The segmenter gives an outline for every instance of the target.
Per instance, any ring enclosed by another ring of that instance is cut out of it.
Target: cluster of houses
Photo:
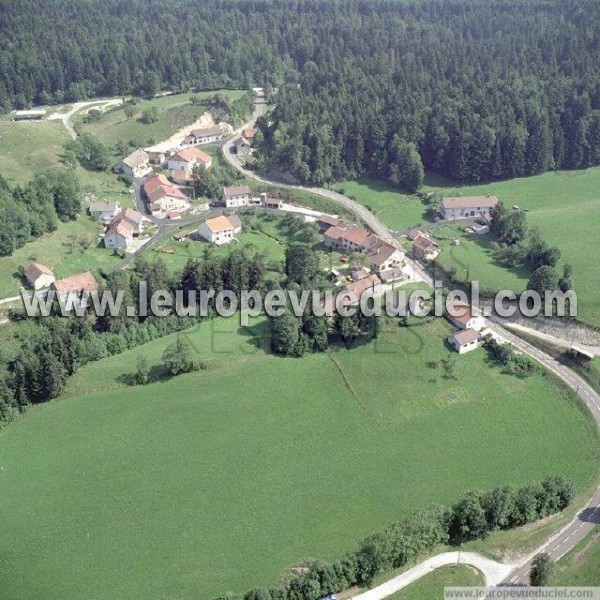
[[[134,178],[145,178],[143,189],[151,212],[155,215],[162,216],[172,212],[182,212],[190,209],[191,203],[182,189],[192,183],[194,167],[209,169],[212,165],[212,157],[198,146],[219,142],[223,139],[224,133],[221,128],[217,126],[203,129],[194,129],[179,141],[168,141],[145,149],[139,148],[123,159],[114,167],[114,171]],[[159,181],[153,169],[157,165],[170,172],[170,182],[164,174]]]
[[[90,216],[98,220],[104,228],[103,239],[104,246],[107,248],[128,250],[132,247],[134,240],[142,234],[145,222],[145,219],[141,213],[130,208],[121,210],[119,203],[115,201],[91,201],[88,208]]]
[[[56,279],[51,269],[44,265],[34,261],[31,261],[24,270],[24,276],[30,288],[36,291],[45,290],[49,289],[55,291],[58,299],[63,302],[67,311],[71,311],[77,304],[81,304],[84,294],[88,295],[94,291],[98,291],[99,286],[93,274],[89,271],[61,279]]]
[[[317,219],[317,223],[323,232],[325,246],[330,249],[345,253],[358,253],[363,254],[370,265],[371,269],[376,270],[383,281],[391,281],[403,278],[402,268],[405,264],[403,252],[366,229],[358,226],[346,224],[343,220],[323,215]]]

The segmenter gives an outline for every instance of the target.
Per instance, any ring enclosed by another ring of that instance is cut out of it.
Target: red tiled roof
[[[466,325],[468,322],[475,314],[472,307],[470,305],[459,302],[455,302],[446,307],[446,309],[448,314],[452,320],[462,324],[462,325]]]
[[[98,284],[92,273],[88,271],[84,273],[76,275],[56,281],[52,284],[52,288],[56,290],[59,293],[67,293],[71,291],[79,292],[84,291],[89,292],[98,290]]]
[[[479,339],[480,337],[480,333],[474,329],[468,328],[456,333],[452,336],[461,346],[470,343]]]
[[[210,155],[196,147],[191,147],[180,151],[173,156],[170,160],[180,160],[188,163],[196,160],[205,164],[212,162],[212,158]]]
[[[494,196],[476,196],[472,197],[449,197],[443,198],[442,206],[447,209],[460,208],[490,208],[498,205],[498,198]]]
[[[365,291],[381,283],[380,278],[374,274],[354,282],[350,283],[346,286],[346,290],[353,292],[359,299]]]

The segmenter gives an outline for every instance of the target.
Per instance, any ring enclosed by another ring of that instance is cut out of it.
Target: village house
[[[176,153],[167,160],[167,168],[173,171],[182,170],[192,171],[195,166],[200,165],[207,169],[209,169],[212,165],[212,158],[210,155],[196,147],[190,147]]]
[[[460,354],[466,353],[476,349],[481,345],[482,337],[479,331],[469,328],[460,331],[452,335],[447,338],[448,343]]]
[[[216,142],[222,140],[223,136],[223,133],[219,127],[211,127],[213,128],[197,129],[193,130],[183,139],[183,144],[187,146],[192,146],[206,144]]]
[[[121,249],[128,249],[133,241],[134,233],[134,226],[129,221],[122,219],[111,224],[108,228],[104,237],[104,245],[106,248]]]
[[[440,254],[440,249],[438,245],[430,239],[421,233],[413,241],[413,255],[416,259],[430,261],[434,260]]]
[[[396,268],[404,264],[404,255],[400,250],[373,235],[374,239],[366,249],[367,258],[373,268],[380,271]]]
[[[235,235],[241,231],[242,224],[240,219],[236,215],[226,216],[222,215],[211,219],[208,219],[200,224],[198,230],[199,235],[204,239],[215,244],[220,245],[226,244],[233,240]]]
[[[90,215],[91,216],[103,222],[107,222],[111,221],[120,209],[119,203],[114,201],[91,201],[88,208]]]
[[[160,185],[147,194],[150,209],[152,213],[163,213],[171,211],[187,211],[191,206],[188,198],[181,190],[170,185]]]
[[[248,186],[232,186],[228,187],[224,187],[223,190],[222,203],[228,208],[235,208],[248,205],[250,201],[250,191]]]
[[[115,167],[114,171],[122,173],[131,177],[142,177],[152,172],[149,162],[149,155],[142,149],[138,149],[118,163]]]
[[[441,213],[443,219],[449,220],[478,217],[487,219],[491,218],[492,212],[499,204],[498,198],[494,196],[475,196],[473,197],[449,197],[443,198]]]
[[[485,320],[483,316],[479,315],[473,307],[464,303],[456,301],[450,304],[446,307],[446,316],[449,321],[461,330],[471,329],[479,331],[485,327]]]
[[[110,222],[109,229],[119,223],[124,221],[130,224],[132,228],[132,233],[133,237],[137,237],[143,232],[144,222],[144,218],[142,214],[130,208],[127,208],[121,212]]]
[[[351,271],[351,277],[353,281],[358,281],[365,278],[369,276],[370,274],[369,270],[362,268],[357,268]]]
[[[90,271],[56,281],[52,284],[50,289],[55,291],[59,301],[64,304],[65,311],[69,312],[78,306],[87,307],[88,303],[87,296],[93,292],[97,292],[99,288],[98,283]]]
[[[29,286],[35,290],[43,289],[48,287],[55,281],[55,277],[52,271],[44,265],[34,262],[30,262],[23,273]]]

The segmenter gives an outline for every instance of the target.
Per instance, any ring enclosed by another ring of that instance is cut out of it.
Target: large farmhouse
[[[339,251],[364,253],[373,268],[383,271],[395,268],[403,264],[403,254],[400,250],[363,228],[355,227],[348,227],[341,221],[327,229],[324,234],[324,243],[326,247]]]
[[[497,207],[499,202],[497,197],[493,196],[476,196],[472,197],[449,197],[443,198],[441,213],[444,219],[449,220],[478,217],[483,218],[490,219],[492,211]]]
[[[87,296],[93,292],[98,291],[99,287],[97,282],[92,273],[88,271],[84,273],[76,275],[56,281],[51,285],[51,290],[55,291],[59,301],[64,304],[65,311],[69,312],[78,306],[88,306]]]

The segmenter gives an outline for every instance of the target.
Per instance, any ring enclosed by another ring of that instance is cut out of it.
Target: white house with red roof
[[[182,170],[192,171],[194,167],[199,165],[207,169],[212,166],[212,158],[210,155],[196,147],[190,147],[176,153],[167,160],[167,168],[173,171]]]

